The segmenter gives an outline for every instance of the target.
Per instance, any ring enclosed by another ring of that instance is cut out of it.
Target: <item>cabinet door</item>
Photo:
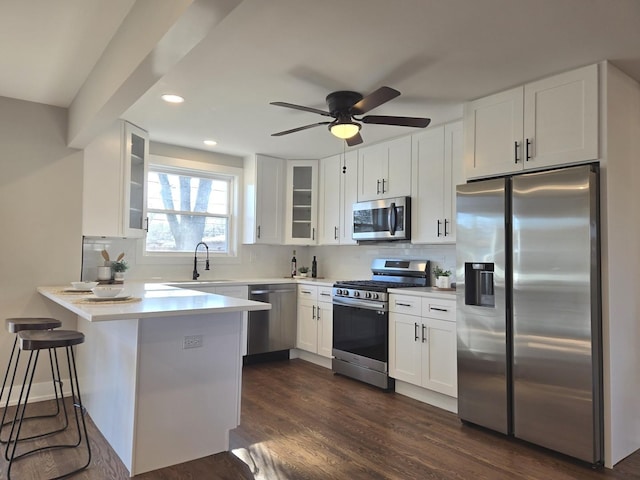
[[[422,344],[419,337],[420,333],[421,319],[416,316],[397,313],[389,313],[389,365],[390,377],[416,385],[420,385],[421,381],[420,363]]]
[[[298,298],[297,319],[297,336],[296,347],[313,353],[318,353],[317,349],[318,341],[317,309],[315,300],[311,299],[302,299]]]
[[[341,155],[334,155],[334,156],[322,159],[319,161],[320,171],[319,212],[318,211],[319,225],[319,244],[324,245],[334,245],[340,243],[341,234],[340,229],[341,207]]]
[[[521,171],[523,156],[522,144],[523,132],[523,87],[518,87],[507,91],[467,103],[464,107],[464,153],[465,175],[466,179]]]
[[[463,163],[463,123],[460,121],[445,125],[444,132],[445,145],[444,146],[444,161],[445,167],[444,190],[444,240],[448,243],[452,243],[456,241],[456,187],[460,184],[465,183]]]
[[[147,227],[146,204],[146,189],[149,141],[147,132],[127,122],[124,122],[123,133],[123,147],[124,197],[123,234],[127,237],[142,237]]]
[[[525,142],[529,142],[527,158],[527,146],[525,145],[525,168],[536,168],[559,165],[598,159],[598,75],[597,64],[586,67],[528,84],[524,88],[524,134]]]
[[[284,201],[285,181],[285,160],[261,155],[256,156],[245,160],[245,194],[244,243],[277,244],[282,244],[283,234]]]
[[[374,200],[380,198],[383,194],[383,178],[386,183],[386,169],[388,165],[388,156],[389,152],[387,143],[381,143],[361,148],[358,151],[358,201]]]
[[[285,230],[286,234],[285,243],[307,245],[317,243],[317,190],[318,162],[314,160],[306,160],[302,161],[287,161],[287,179],[286,226]]]
[[[325,357],[332,358],[332,347],[333,341],[332,337],[333,327],[333,307],[332,303],[326,302],[318,302],[316,311],[318,332],[317,335],[317,353]]]
[[[342,200],[339,231],[340,237],[340,244],[347,245],[356,245],[357,241],[353,240],[353,204],[357,202],[358,186],[357,187],[358,177],[358,155],[357,151],[351,151],[344,154],[343,163],[340,167],[340,172]]]
[[[411,239],[412,243],[440,243],[444,237],[445,231],[444,220],[445,178],[445,128],[441,126],[420,133],[413,136],[413,158],[412,167],[413,171],[412,212],[412,226]]]
[[[456,323],[428,318],[422,318],[423,326],[420,333],[422,344],[422,366],[421,370],[422,376],[421,381],[423,387],[457,398],[457,360]]]
[[[411,178],[412,174],[411,167],[411,136],[406,136],[388,142],[388,161],[386,165],[383,165],[384,177],[382,197],[386,198],[407,196],[411,196]]]

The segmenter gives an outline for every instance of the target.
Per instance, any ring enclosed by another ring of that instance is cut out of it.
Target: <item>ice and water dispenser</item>
[[[494,263],[479,263],[467,262],[465,265],[465,304],[488,307],[495,307],[494,282]]]

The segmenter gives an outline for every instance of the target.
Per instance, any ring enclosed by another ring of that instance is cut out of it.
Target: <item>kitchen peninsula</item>
[[[39,287],[38,292],[54,302],[78,315],[78,329],[86,335],[85,344],[79,346],[76,352],[82,400],[91,418],[126,466],[131,476],[228,450],[228,432],[240,423],[243,324],[241,312],[271,309],[270,304],[183,289],[161,284],[126,283],[124,292],[130,299],[123,301],[89,301],[94,295],[66,291],[64,287]]]

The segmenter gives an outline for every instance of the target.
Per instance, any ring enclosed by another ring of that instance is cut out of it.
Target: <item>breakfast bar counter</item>
[[[270,304],[177,288],[161,284],[127,282],[118,299],[99,300],[90,292],[75,292],[63,287],[39,287],[38,292],[54,302],[78,315],[78,329],[85,334],[85,343],[78,346],[76,355],[83,403],[90,417],[127,467],[131,476],[229,450],[229,431],[239,425],[241,395],[243,311],[271,309]]]

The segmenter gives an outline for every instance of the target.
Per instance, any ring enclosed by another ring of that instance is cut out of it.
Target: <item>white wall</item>
[[[1,227],[0,248],[0,319],[15,316],[52,316],[62,320],[65,328],[76,328],[76,317],[36,294],[36,286],[58,284],[78,279],[80,274],[82,177],[82,151],[66,148],[66,129],[67,111],[61,108],[0,97],[0,223]],[[6,332],[3,322],[0,328],[0,366],[4,369],[14,336]],[[40,368],[37,380],[46,372]]]

